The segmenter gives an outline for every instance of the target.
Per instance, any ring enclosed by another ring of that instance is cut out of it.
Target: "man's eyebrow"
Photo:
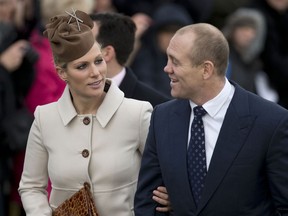
[[[173,61],[177,63],[178,62],[180,61],[174,56],[170,54],[167,55],[168,57],[169,58]]]

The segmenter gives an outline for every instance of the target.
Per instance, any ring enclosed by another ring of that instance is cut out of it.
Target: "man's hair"
[[[183,34],[188,32],[192,33],[194,38],[193,45],[193,49],[191,52],[191,59],[194,65],[201,65],[204,61],[209,60],[214,64],[218,74],[221,75],[225,75],[228,63],[229,57],[229,47],[228,43],[226,39],[220,30],[213,26],[209,24],[201,23],[193,24],[185,27],[179,30],[177,34]]]
[[[128,16],[119,13],[113,12],[108,12],[106,13],[97,13],[89,15],[93,21],[96,21],[99,26],[98,34],[96,37],[97,42],[101,45],[102,49],[103,48],[109,45],[113,46],[116,54],[116,58],[119,64],[124,65],[128,59],[134,47],[135,36],[136,26],[132,19]]]

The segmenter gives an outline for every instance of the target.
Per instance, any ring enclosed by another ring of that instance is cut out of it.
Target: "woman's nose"
[[[91,75],[93,76],[101,74],[100,73],[99,68],[95,65],[93,64],[91,71]]]

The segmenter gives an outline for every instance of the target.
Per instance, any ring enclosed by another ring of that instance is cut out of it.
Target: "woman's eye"
[[[86,68],[87,64],[82,64],[78,66],[77,67],[78,70],[82,70]]]
[[[103,61],[103,59],[96,59],[95,62],[95,64],[101,64]]]

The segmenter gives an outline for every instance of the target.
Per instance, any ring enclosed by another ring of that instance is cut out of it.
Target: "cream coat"
[[[71,100],[68,87],[64,90],[63,96],[57,102],[37,107],[35,114],[35,119],[29,135],[23,172],[19,187],[19,191],[27,216],[52,216],[52,208],[55,208],[74,193],[81,188],[85,181],[91,184],[97,208],[100,216],[134,216],[133,204],[141,158],[148,131],[152,109],[151,103],[124,98],[124,94],[112,83],[102,104],[99,108],[96,115],[77,115]],[[48,175],[52,183],[52,191],[48,202],[46,190]],[[87,126],[83,122],[84,117],[89,117],[90,122]],[[85,158],[82,154],[83,150],[88,150],[89,156]]]

